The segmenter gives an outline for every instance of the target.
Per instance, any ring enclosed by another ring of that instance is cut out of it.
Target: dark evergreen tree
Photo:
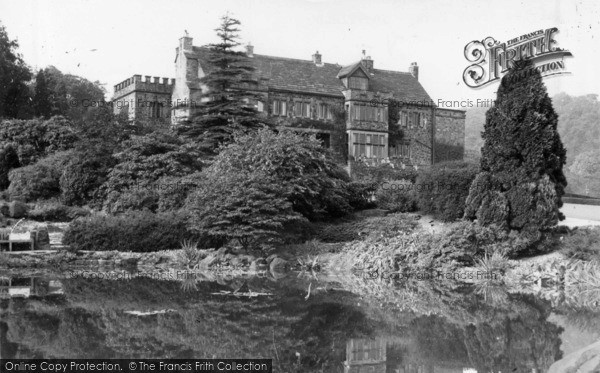
[[[51,101],[52,91],[49,89],[47,80],[43,70],[40,70],[36,76],[35,92],[33,100],[33,104],[35,112],[35,115],[40,117],[49,118],[52,113],[52,106]]]
[[[220,26],[215,30],[219,39],[218,43],[208,45],[209,51],[208,65],[206,68],[207,74],[199,81],[208,88],[205,97],[209,99],[200,105],[190,120],[179,127],[179,133],[195,142],[201,151],[214,154],[220,144],[230,142],[234,130],[246,130],[250,128],[257,128],[259,123],[256,117],[256,110],[253,103],[258,97],[244,89],[245,85],[257,82],[252,73],[255,69],[246,54],[233,49],[241,45],[238,41],[240,21],[226,15],[222,17]]]
[[[484,144],[482,149],[481,170],[473,182],[466,203],[465,217],[478,220],[481,225],[495,224],[511,229],[534,232],[542,231],[555,225],[564,218],[558,209],[562,206],[561,198],[567,183],[562,169],[566,161],[566,153],[557,130],[557,117],[539,72],[532,65],[528,60],[516,64],[502,80],[497,93],[496,105],[487,112],[483,136]]]
[[[9,185],[9,181],[8,177],[9,171],[20,166],[18,155],[14,148],[11,144],[7,144],[0,152],[0,190],[6,189]]]
[[[4,117],[9,118],[28,118],[30,101],[29,89],[26,83],[31,79],[31,73],[22,58],[16,51],[18,44],[15,40],[10,40],[4,27],[0,25],[0,118]]]

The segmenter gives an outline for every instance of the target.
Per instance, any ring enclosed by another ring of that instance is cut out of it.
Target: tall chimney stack
[[[417,62],[412,62],[409,68],[409,73],[411,73],[418,81],[419,70],[419,66],[418,68]]]
[[[246,46],[246,55],[249,57],[253,57],[254,51],[254,46],[249,43]]]
[[[366,70],[370,73],[372,73],[374,68],[374,62],[371,58],[370,56],[366,56],[366,52],[364,49],[362,52],[362,58],[361,63]]]
[[[312,59],[314,64],[318,66],[322,66],[322,56],[317,50],[316,53],[312,55]]]

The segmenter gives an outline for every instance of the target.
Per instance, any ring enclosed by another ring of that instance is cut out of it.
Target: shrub
[[[161,214],[155,214],[145,211],[136,212],[130,212],[117,216],[94,216],[78,219],[72,222],[64,235],[63,242],[68,245],[70,251],[88,250],[92,251],[111,251],[109,250],[140,252],[147,252],[176,249],[180,247],[180,242],[184,240],[200,241],[200,245],[208,245],[212,243],[193,233],[187,229],[187,220],[184,215],[171,213]]]
[[[595,260],[600,260],[600,229],[596,228],[580,228],[570,234],[563,236],[561,244],[562,248],[561,251],[568,258],[588,261]]]
[[[56,153],[40,160],[34,164],[27,166],[11,170],[9,174],[10,185],[8,191],[11,199],[26,202],[34,201],[40,199],[48,199],[60,196],[60,180],[64,167],[72,157],[72,153],[68,151]]]
[[[80,217],[90,216],[90,211],[84,208],[78,207],[67,206],[58,202],[45,202],[43,203],[38,203],[33,209],[28,212],[27,217],[32,220],[41,221],[64,222],[68,222]]]
[[[105,148],[91,148],[77,151],[66,165],[59,181],[61,192],[60,200],[67,205],[74,205],[78,206],[89,205],[99,206],[102,198],[99,194],[99,190],[101,186],[106,180],[111,168],[115,165],[116,161],[110,152]]]
[[[293,210],[311,221],[339,217],[347,214],[352,211],[349,201],[350,197],[347,188],[350,179],[345,170],[334,163],[329,152],[314,135],[299,135],[290,130],[285,130],[275,133],[266,127],[256,132],[248,134],[237,134],[233,143],[222,149],[211,166],[214,172],[234,174],[245,174],[253,178],[257,175],[267,175],[273,184],[277,184],[279,193],[292,204]]]
[[[216,239],[237,240],[244,248],[257,247],[259,242],[278,239],[286,225],[298,221],[305,221],[303,217],[292,209],[292,204],[284,197],[285,193],[281,190],[282,186],[266,174],[221,173],[211,167],[205,173],[206,178],[191,195],[186,205],[192,214],[191,225],[193,230]]]
[[[347,184],[348,198],[348,202],[354,210],[362,210],[372,208],[376,206],[376,205],[373,199],[377,186],[376,182],[366,181],[353,181]]]
[[[404,168],[387,163],[373,165],[369,165],[361,161],[353,161],[351,164],[351,170],[353,179],[358,180],[375,182],[380,183],[386,180],[408,180],[414,183],[418,175],[417,171],[412,167],[406,167]]]
[[[414,184],[407,180],[398,180],[396,181],[384,181],[377,190],[375,197],[379,208],[390,210],[392,212],[411,212],[416,211],[417,205],[415,192],[413,188]]]
[[[463,216],[465,207],[465,201],[469,193],[469,189],[478,171],[478,167],[473,164],[465,162],[448,162],[438,164],[427,170],[421,171],[417,179],[415,187],[417,196],[418,206],[421,211],[425,213],[431,214],[435,217],[445,221],[453,221],[459,219]]]
[[[314,224],[315,238],[323,242],[327,243],[346,242],[368,238],[370,235],[380,237],[391,237],[411,232],[419,225],[414,216],[402,214],[391,214],[384,217],[372,217],[364,219],[357,219],[345,220],[324,224]]]
[[[13,144],[18,155],[20,164],[24,166],[34,163],[40,159],[54,153],[64,151],[72,148],[78,137],[73,129],[73,124],[68,120],[60,116],[56,116],[46,120],[40,118],[28,120],[5,120],[0,127],[0,144]]]
[[[20,167],[19,159],[17,153],[14,148],[11,144],[7,144],[4,148],[0,150],[0,190],[6,189],[9,185],[9,180],[8,175],[11,169]]]
[[[159,180],[164,177],[181,177],[199,171],[202,165],[197,152],[191,149],[172,133],[159,131],[143,136],[133,136],[126,143],[126,150],[116,155],[118,163],[110,172],[107,180],[102,187],[102,191],[106,196],[104,206],[106,210],[113,213],[125,211],[129,209],[138,209],[149,208],[153,211],[158,208],[159,191],[161,187]]]
[[[200,171],[192,174],[181,177],[163,177],[158,182],[158,184],[164,187],[158,189],[158,211],[162,212],[179,210],[184,207],[186,201],[189,196],[201,183],[204,176]]]

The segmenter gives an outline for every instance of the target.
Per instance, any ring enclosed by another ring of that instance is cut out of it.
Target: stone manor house
[[[242,88],[258,94],[262,99],[252,103],[262,115],[273,117],[279,126],[293,127],[297,131],[312,132],[343,159],[350,160],[360,159],[369,162],[389,162],[406,165],[429,165],[444,160],[463,159],[465,111],[437,108],[419,81],[419,66],[412,62],[407,72],[377,69],[373,60],[363,53],[361,60],[345,66],[323,62],[322,55],[317,51],[309,60],[303,60],[254,54],[254,46],[248,45],[245,51],[256,69],[253,84],[247,83]],[[152,119],[174,125],[188,118],[193,111],[205,98],[200,80],[211,68],[208,63],[209,49],[192,45],[192,37],[186,35],[180,39],[176,50],[174,79],[135,75],[114,86],[113,105],[115,112],[127,112],[130,120]]]

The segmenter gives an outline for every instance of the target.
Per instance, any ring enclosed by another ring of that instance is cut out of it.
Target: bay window
[[[385,135],[370,133],[353,133],[353,156],[356,158],[362,157],[371,158],[384,158],[387,156],[384,154],[386,145],[385,142]]]

